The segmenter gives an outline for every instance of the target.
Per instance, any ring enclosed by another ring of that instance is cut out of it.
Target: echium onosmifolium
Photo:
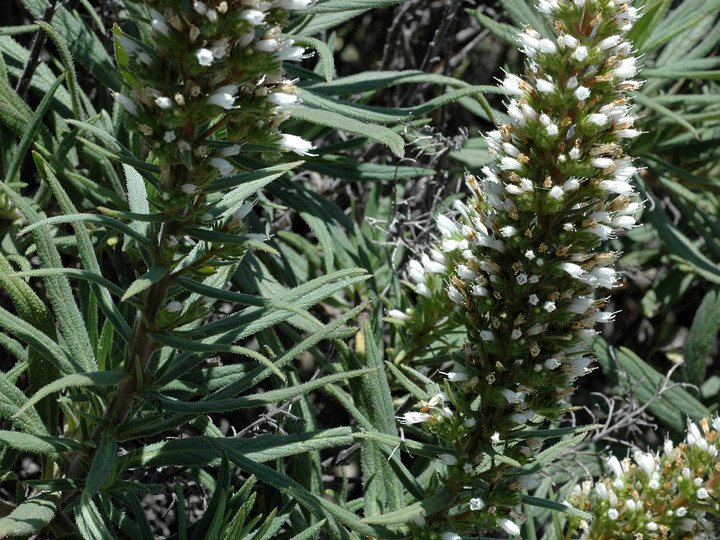
[[[417,294],[416,307],[405,312],[394,310],[388,314],[422,337],[438,317],[452,311],[467,328],[465,350],[444,382],[444,389],[419,412],[408,412],[401,421],[419,424],[449,443],[453,453],[444,460],[448,468],[444,486],[471,510],[468,521],[504,529],[514,535],[519,531],[510,508],[519,502],[519,490],[533,483],[527,479],[502,475],[513,468],[509,462],[530,463],[543,444],[540,437],[524,435],[525,427],[534,428],[567,412],[576,379],[590,371],[593,360],[587,340],[596,334],[596,324],[612,321],[614,314],[603,310],[607,300],[592,297],[597,288],[613,288],[619,279],[613,264],[618,254],[598,250],[602,242],[637,224],[634,216],[642,205],[634,201],[630,178],[639,170],[621,148],[621,140],[638,136],[627,93],[640,87],[631,43],[623,37],[637,17],[637,10],[621,0],[540,0],[538,10],[554,19],[546,37],[528,26],[517,37],[527,58],[525,77],[508,74],[501,84],[508,97],[506,123],[485,136],[493,161],[479,179],[466,174],[471,199],[455,203],[457,220],[441,214],[436,218],[442,241],[420,259],[409,264],[408,275]],[[502,453],[509,459],[488,463],[488,451]]]
[[[633,538],[639,540],[679,539],[710,540],[716,538],[720,508],[720,416],[703,420],[698,425],[689,421],[685,439],[677,446],[667,439],[660,450],[648,453],[635,448],[632,455],[622,460],[612,455],[607,461],[613,475],[595,481],[588,480],[577,486],[567,500],[575,507],[593,514],[592,522],[571,517],[571,531],[581,533],[580,540],[596,540],[624,538],[631,532]]]
[[[125,34],[116,26],[116,49],[120,70],[130,87],[129,93],[114,93],[114,99],[127,111],[129,126],[139,131],[161,164],[161,176],[167,197],[179,194],[190,196],[209,184],[217,175],[228,176],[235,168],[228,158],[238,153],[243,143],[261,144],[305,155],[312,149],[310,143],[296,136],[280,133],[277,126],[289,117],[289,111],[297,102],[293,81],[287,79],[281,65],[283,61],[297,61],[305,57],[305,49],[280,36],[289,10],[305,10],[314,0],[223,0],[219,2],[156,0],[146,0],[152,43],[144,43]],[[223,142],[212,139],[218,131],[225,135]]]

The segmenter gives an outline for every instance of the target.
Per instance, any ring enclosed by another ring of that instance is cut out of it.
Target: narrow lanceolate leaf
[[[705,379],[708,356],[711,348],[716,340],[720,326],[720,287],[716,287],[707,293],[698,309],[692,324],[684,352],[685,366],[683,372],[686,381],[699,387]]]
[[[9,537],[26,537],[38,532],[50,523],[55,514],[57,504],[56,497],[51,495],[42,495],[29,500],[19,505],[7,516],[0,519],[0,538]]]
[[[80,504],[75,509],[75,516],[77,525],[84,540],[115,540],[115,536],[110,531],[108,527],[109,517],[105,521],[102,515],[92,499],[85,498],[81,498]]]
[[[211,412],[217,412],[228,411],[259,406],[272,403],[284,402],[297,396],[325,386],[358,377],[366,376],[378,370],[375,368],[368,368],[349,371],[323,377],[295,386],[237,398],[217,399],[207,398],[197,402],[186,402],[168,398],[164,396],[157,396],[162,404],[164,409],[169,411],[188,412],[196,414],[207,414]]]
[[[114,469],[117,450],[117,441],[112,433],[104,433],[100,441],[89,471],[85,490],[82,495],[83,499],[91,499],[100,489],[106,481]]]
[[[4,374],[0,373],[0,417],[10,419],[16,428],[27,433],[38,435],[50,435],[38,413],[33,407],[27,408],[24,412],[19,413],[20,409],[25,405],[27,399],[20,389],[10,382]]]
[[[63,373],[68,374],[82,370],[73,357],[61,346],[47,335],[23,320],[0,307],[0,326],[4,329],[23,341],[36,348],[48,359],[56,363],[59,369]]]
[[[66,70],[66,78],[72,101],[73,108],[73,112],[76,118],[82,119],[83,113],[80,105],[79,88],[78,82],[73,60],[70,52],[65,41],[59,33],[49,24],[43,21],[37,21],[36,24],[38,24],[52,40],[56,46]]]
[[[17,416],[46,396],[61,391],[66,388],[75,388],[99,386],[106,386],[119,384],[123,380],[129,376],[125,371],[101,371],[103,372],[85,373],[79,373],[65,376],[49,384],[41,389],[37,392],[21,406],[14,416]]]
[[[359,134],[373,141],[387,146],[397,157],[404,157],[404,147],[405,143],[401,136],[400,136],[390,129],[370,123],[359,121],[337,113],[300,106],[293,110],[293,118],[300,120],[304,120],[311,123],[342,130],[351,133]]]
[[[52,276],[44,279],[50,301],[61,333],[70,351],[87,372],[96,370],[96,364],[83,318],[76,303],[68,280],[61,276]],[[38,255],[43,266],[47,268],[59,268],[63,266],[60,256],[49,230],[45,227],[40,227],[33,232],[36,243]],[[0,191],[7,195],[23,214],[30,224],[43,219],[29,201],[0,181]]]
[[[92,289],[96,296],[100,307],[122,337],[128,340],[130,335],[130,328],[111,298],[109,292],[104,288],[93,283]],[[55,175],[49,164],[36,153],[34,157],[38,169],[53,191],[63,213],[67,215],[77,214],[77,210]],[[89,233],[83,223],[76,222],[72,224],[76,235],[80,257],[86,270],[99,276],[102,274]]]
[[[81,445],[76,441],[71,439],[41,435],[33,435],[21,432],[0,430],[0,447],[7,447],[26,452],[41,454],[53,454],[81,450]]]
[[[45,95],[41,102],[38,106],[29,122],[21,140],[16,149],[8,166],[8,170],[5,176],[6,182],[10,183],[16,181],[20,167],[29,148],[37,138],[37,134],[43,121],[43,119],[52,102],[55,93],[62,82],[66,78],[64,74],[58,77],[51,87],[49,93]]]
[[[159,266],[155,266],[151,268],[144,274],[135,280],[128,288],[121,300],[124,301],[145,290],[155,283],[159,282],[164,277],[168,274],[168,268]]]

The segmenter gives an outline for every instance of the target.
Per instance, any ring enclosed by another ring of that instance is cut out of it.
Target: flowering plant
[[[516,521],[522,516],[512,509],[522,501],[521,492],[536,485],[528,473],[538,470],[533,465],[549,433],[538,429],[548,420],[554,421],[571,408],[568,399],[573,393],[576,379],[590,371],[593,360],[588,340],[596,334],[595,325],[612,321],[615,314],[604,310],[607,300],[593,298],[594,289],[616,287],[615,252],[598,250],[601,242],[635,226],[640,203],[632,201],[633,188],[629,180],[638,170],[619,144],[622,140],[639,136],[626,92],[639,88],[631,43],[623,37],[637,19],[637,11],[624,2],[574,1],[542,1],[537,9],[553,17],[553,37],[546,38],[529,26],[517,37],[527,60],[525,78],[508,74],[501,85],[510,98],[507,104],[508,122],[485,138],[494,163],[483,169],[483,178],[466,175],[470,202],[454,202],[455,217],[436,216],[442,241],[419,261],[409,263],[408,273],[418,300],[414,310],[389,312],[419,341],[433,339],[434,332],[443,332],[446,323],[436,324],[445,312],[466,328],[467,337],[462,354],[454,354],[454,365],[419,412],[407,412],[401,419],[406,424],[420,424],[449,446],[442,460],[448,470],[442,482],[456,504],[470,509],[450,520],[465,535],[469,524],[502,528],[513,536],[521,533]]]

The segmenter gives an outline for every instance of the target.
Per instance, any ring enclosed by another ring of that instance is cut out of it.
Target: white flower
[[[282,134],[279,142],[278,143],[283,150],[288,151],[292,151],[302,156],[313,155],[310,151],[316,148],[308,141],[295,135],[287,134]]]
[[[207,98],[207,103],[218,106],[227,110],[231,110],[233,107],[235,99],[236,99],[234,95],[237,90],[237,85],[231,84],[216,89],[214,93]]]
[[[183,305],[181,302],[177,301],[171,301],[166,304],[164,308],[167,312],[172,313],[176,313],[182,310],[183,309]]]
[[[548,39],[542,38],[539,42],[539,48],[541,52],[549,54],[554,54],[557,52],[557,48],[554,42]]]
[[[624,473],[621,465],[617,457],[611,455],[607,461],[608,465],[614,473],[616,477],[621,478]]]
[[[456,533],[452,532],[444,532],[442,536],[442,540],[462,540],[462,537]]]
[[[204,48],[200,48],[195,54],[198,61],[201,66],[206,67],[212,64],[214,60],[214,56],[211,50]]]
[[[463,295],[455,286],[449,284],[447,291],[448,296],[452,301],[456,303],[461,304],[465,301],[465,297]]]
[[[221,176],[227,176],[231,174],[234,170],[234,166],[226,160],[218,157],[214,157],[209,160],[210,164],[218,170]]]
[[[471,511],[477,511],[481,510],[485,507],[485,503],[484,502],[481,498],[471,498],[469,502],[469,506]],[[470,466],[470,470],[472,470],[472,466]],[[465,464],[468,465],[470,464]],[[470,471],[465,471],[468,472]]]
[[[502,82],[502,86],[504,90],[510,94],[515,95],[521,95],[525,92],[522,88],[527,84],[522,79],[515,75],[511,74],[507,74],[505,79]]]
[[[587,116],[587,121],[592,124],[602,127],[607,124],[609,119],[606,115],[599,113],[594,113]]]
[[[197,13],[201,15],[205,15],[207,12],[207,7],[205,3],[201,1],[194,1],[193,4],[193,8]]]
[[[156,106],[161,109],[168,109],[172,108],[173,104],[172,100],[170,98],[163,96],[158,96],[160,97],[156,97],[154,101]]]
[[[579,278],[583,274],[583,270],[579,265],[572,263],[564,262],[559,265],[559,268],[564,271],[570,275],[574,278]]]
[[[494,334],[490,331],[486,330],[481,330],[480,335],[481,339],[486,342],[493,341],[495,338]]]
[[[217,11],[213,9],[209,9],[206,14],[206,16],[211,23],[215,23],[218,19],[218,15]]]
[[[134,101],[130,98],[118,92],[112,94],[115,101],[123,107],[126,111],[134,116],[138,115],[138,110],[137,106]]]
[[[500,228],[500,233],[502,237],[508,238],[513,236],[517,233],[517,229],[514,227],[509,225],[504,227]]]
[[[702,487],[696,491],[697,498],[703,500],[708,498],[709,494],[706,488]]]
[[[575,97],[580,101],[583,101],[587,99],[591,94],[590,90],[587,87],[583,86],[579,86],[574,92]]]
[[[410,424],[421,423],[426,422],[434,418],[431,414],[427,413],[417,412],[406,412],[401,420],[401,423],[406,424]]]
[[[306,57],[305,53],[306,51],[304,47],[298,46],[290,46],[284,48],[277,53],[277,58],[281,61],[299,61]]]
[[[388,316],[394,319],[395,319],[403,321],[410,321],[414,318],[412,316],[406,313],[396,309],[393,309],[388,311]]]
[[[607,514],[610,519],[614,521],[615,520],[617,520],[619,516],[619,512],[614,508],[612,508],[608,510]]]
[[[166,18],[159,12],[154,9],[149,10],[151,18],[150,24],[153,30],[167,36],[169,35],[169,29]]]
[[[180,189],[183,193],[190,195],[195,193],[197,191],[197,187],[193,184],[186,183],[181,186]]]
[[[260,51],[267,52],[269,53],[278,51],[281,45],[278,40],[273,38],[268,38],[270,39],[260,40],[255,44],[255,48]]]
[[[604,169],[608,168],[614,164],[614,162],[611,158],[597,157],[591,160],[592,165],[598,168]]]
[[[536,82],[536,87],[538,91],[545,93],[551,93],[555,91],[555,85],[551,82],[544,79],[538,79]]]
[[[175,132],[169,130],[167,131],[166,131],[163,137],[163,139],[166,143],[170,143],[174,141],[176,138]]]
[[[609,37],[602,40],[598,45],[599,48],[605,50],[615,47],[620,43],[621,37],[617,35],[614,35]]]
[[[295,95],[282,92],[273,92],[268,95],[266,99],[270,103],[281,107],[287,109],[293,108],[297,105],[298,99]]]
[[[588,52],[587,47],[583,46],[579,46],[574,52],[573,55],[575,59],[579,62],[583,62],[587,57],[588,56]]]
[[[314,0],[275,0],[274,4],[273,2],[274,7],[277,7],[290,10],[295,10],[299,11],[308,9],[309,6],[312,5]]]
[[[457,458],[453,455],[449,454],[442,454],[438,456],[442,464],[449,466],[456,465],[458,462]]]
[[[222,157],[229,157],[237,155],[240,151],[240,145],[234,144],[223,148],[216,153],[217,156]]]
[[[265,14],[261,11],[254,9],[248,9],[241,12],[240,19],[244,20],[255,26],[259,25],[263,23],[265,19]]]
[[[512,536],[520,536],[520,528],[517,524],[510,520],[506,518],[498,518],[497,522],[500,527],[505,531]]]

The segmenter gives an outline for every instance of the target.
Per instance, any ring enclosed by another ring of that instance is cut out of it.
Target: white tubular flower
[[[269,38],[256,42],[255,48],[260,51],[269,53],[273,53],[281,49],[281,45],[276,38]]]
[[[155,104],[158,108],[163,109],[168,109],[172,108],[173,104],[173,101],[169,98],[164,96],[160,96],[155,98]]]
[[[419,412],[406,412],[401,420],[401,423],[406,424],[412,424],[428,422],[434,418],[432,414]]]
[[[200,48],[195,54],[199,64],[204,67],[210,66],[213,62],[215,58],[211,50],[204,48]]]
[[[388,311],[388,316],[394,319],[402,321],[410,321],[414,318],[412,316],[406,313],[396,309],[393,309]]]
[[[294,152],[302,156],[309,156],[314,155],[310,152],[316,148],[308,141],[297,136],[289,134],[281,134],[281,138],[278,144],[279,144],[282,150]]]
[[[152,30],[161,34],[165,36],[169,36],[169,27],[167,23],[167,19],[159,12],[154,9],[150,9],[149,11],[151,18],[150,22]]]
[[[497,522],[500,527],[511,536],[520,536],[520,527],[514,522],[509,519],[505,518],[498,518]]]
[[[215,90],[213,94],[208,97],[207,102],[209,104],[215,105],[227,110],[232,110],[236,99],[234,95],[237,91],[238,86],[233,84],[221,87]]]
[[[218,170],[221,176],[227,176],[231,174],[235,169],[233,165],[226,160],[218,157],[210,158],[210,164]]]
[[[177,301],[169,301],[164,307],[165,311],[166,311],[170,313],[176,313],[180,312],[183,308],[183,304],[181,302]]]
[[[289,46],[281,49],[277,54],[277,58],[281,61],[299,61],[307,57],[305,54],[307,50],[303,47],[299,46]]]
[[[130,98],[118,92],[112,94],[115,101],[119,104],[129,113],[134,116],[137,116],[138,110],[136,103]]]
[[[298,98],[294,94],[290,94],[282,92],[274,92],[269,94],[266,98],[268,102],[278,106],[285,109],[290,109],[295,107],[298,102]]]
[[[249,9],[241,11],[240,18],[248,22],[252,25],[255,26],[259,25],[263,23],[265,19],[265,14],[261,11],[254,9]]]
[[[207,7],[205,3],[201,1],[194,1],[193,4],[193,8],[198,14],[202,15],[206,15],[207,11]]]
[[[289,10],[302,11],[308,9],[314,2],[314,0],[276,0],[273,2],[273,6],[276,7]]]

